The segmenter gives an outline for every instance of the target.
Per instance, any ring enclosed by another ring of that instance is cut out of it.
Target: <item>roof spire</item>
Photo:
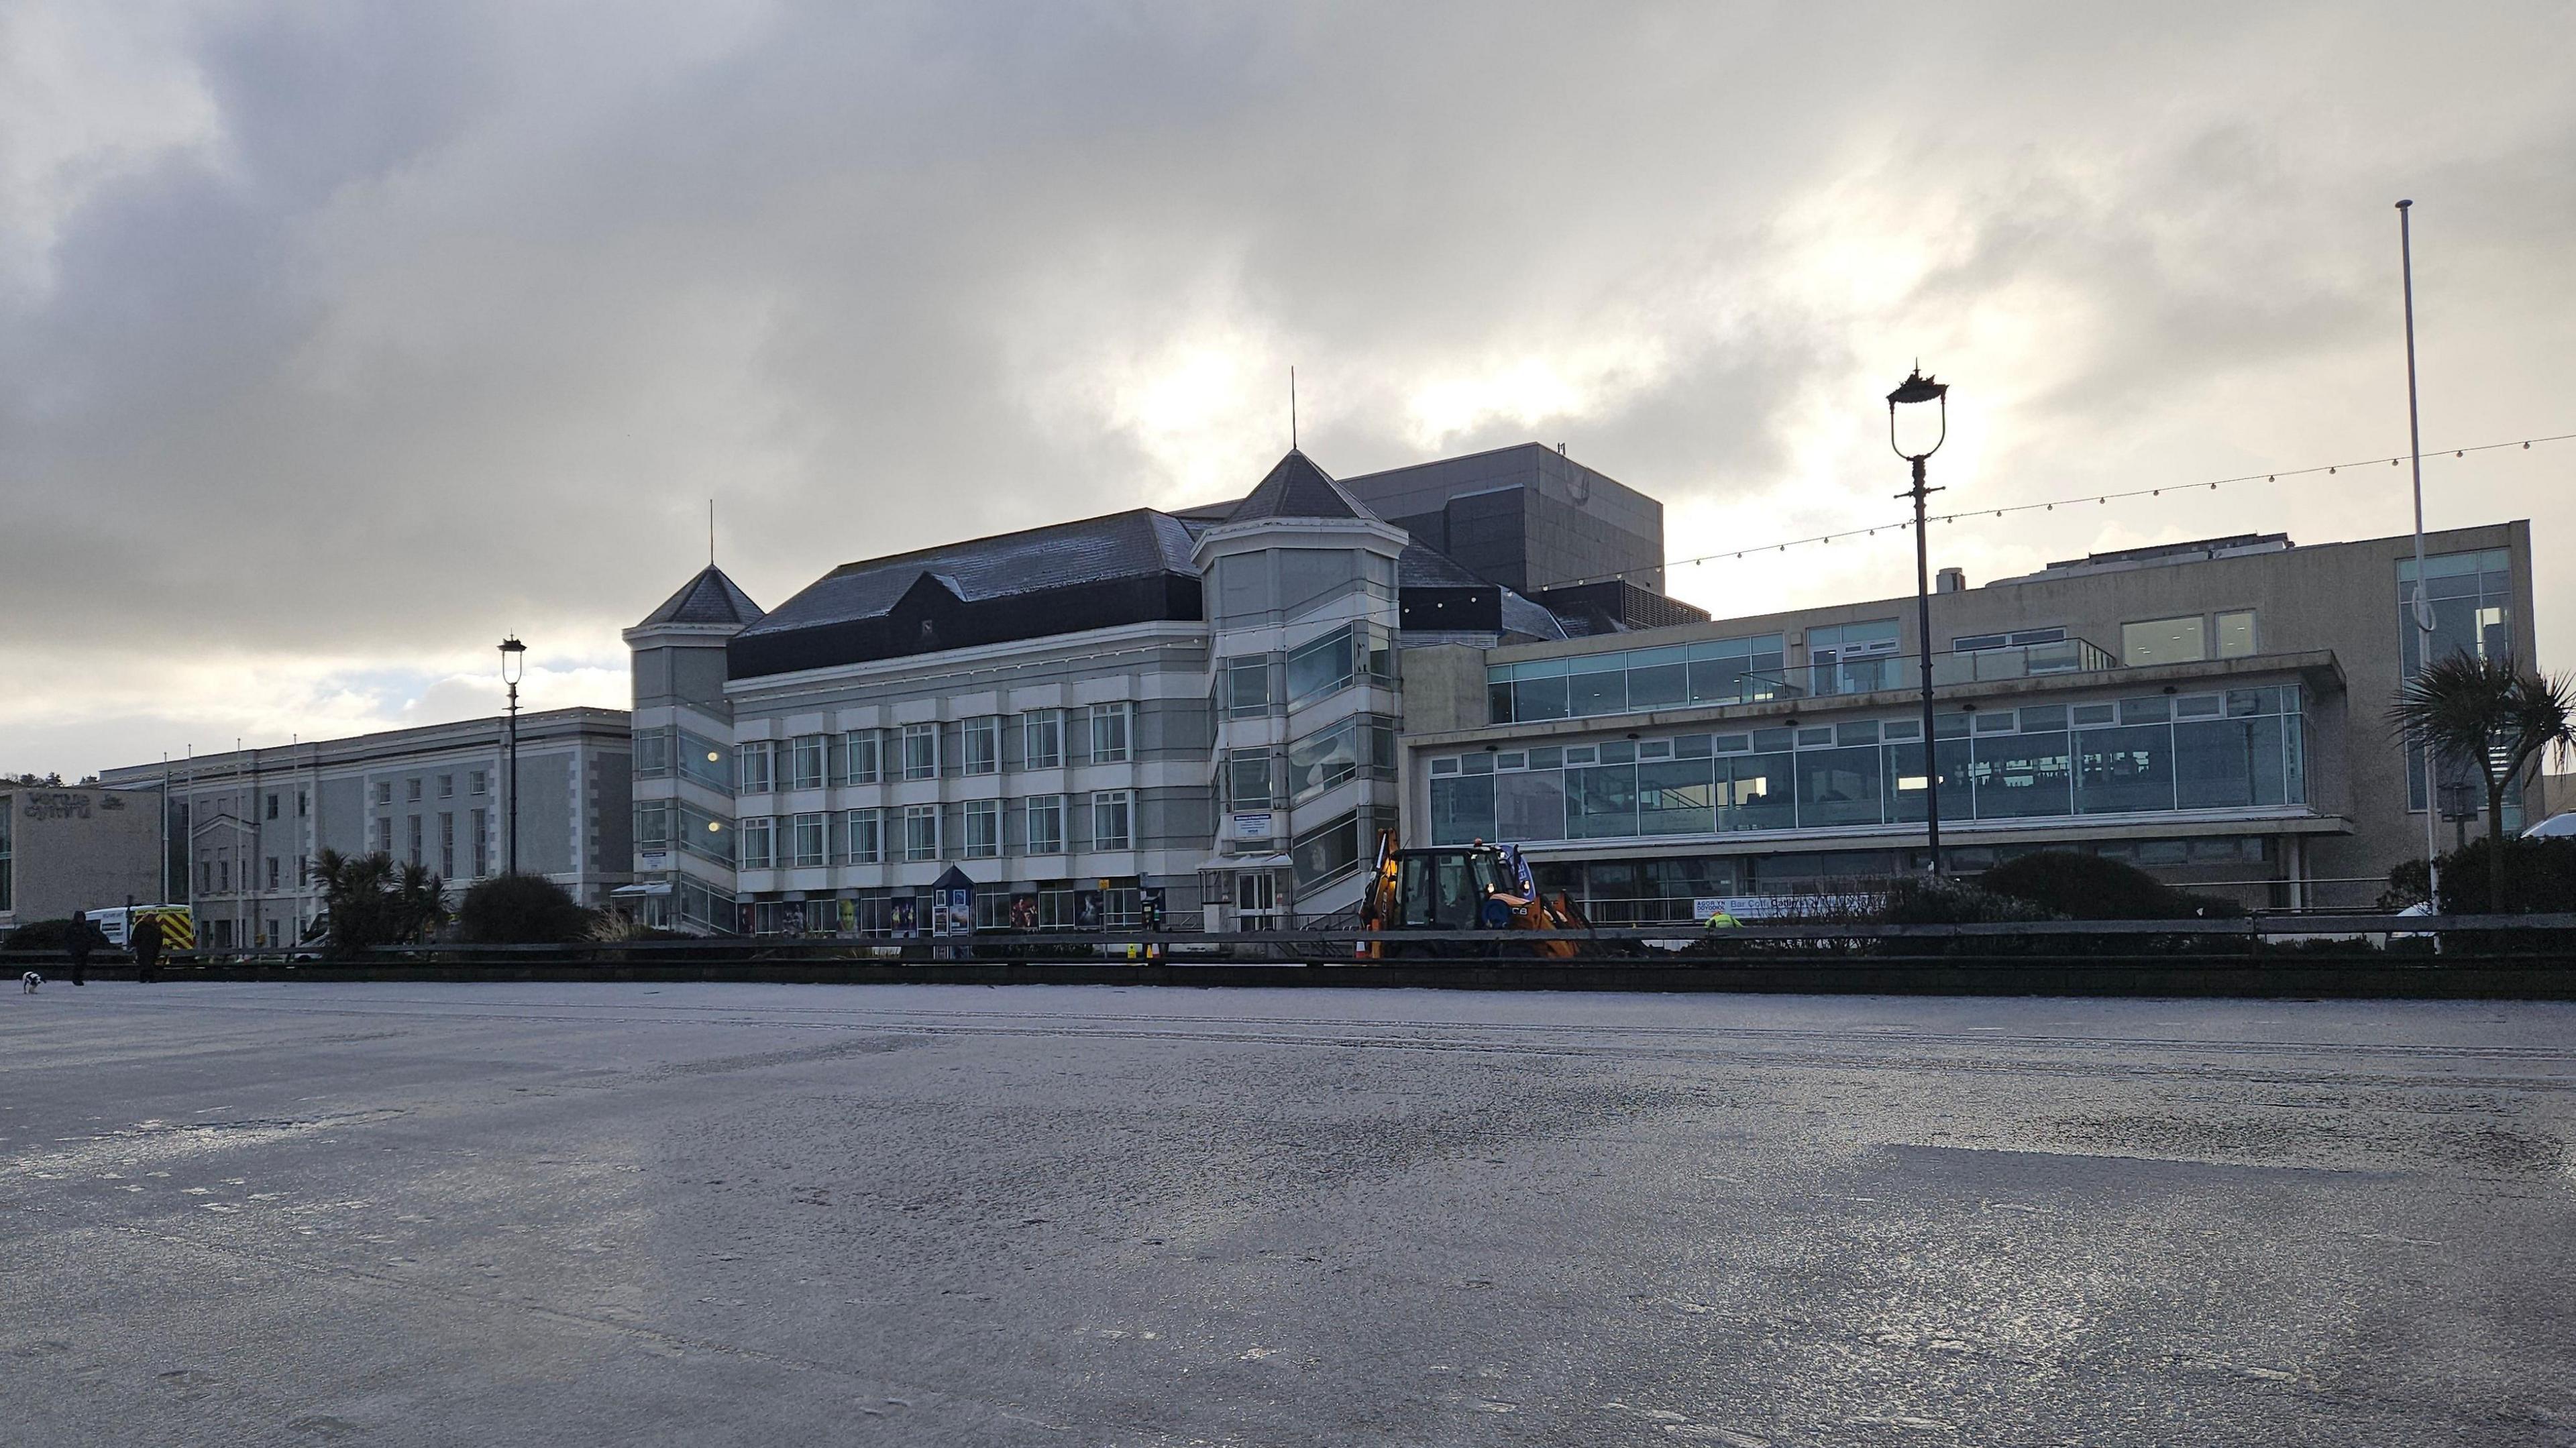
[[[1295,451],[1298,447],[1297,405],[1295,370],[1293,363],[1289,369],[1291,413],[1291,450]]]

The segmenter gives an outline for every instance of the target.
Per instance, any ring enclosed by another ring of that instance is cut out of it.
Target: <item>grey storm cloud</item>
[[[1874,517],[1892,491],[1874,399],[1918,352],[1989,410],[1960,465],[1998,496],[2318,460],[2398,445],[2391,199],[2422,196],[2435,431],[2467,440],[2576,429],[2548,373],[2575,340],[2576,32],[2565,6],[2212,8],[1437,5],[62,6],[27,0],[0,13],[0,241],[1,668],[25,682],[0,704],[0,766],[89,769],[166,747],[488,708],[459,677],[506,627],[559,640],[591,702],[618,702],[616,636],[693,567],[716,498],[727,566],[765,603],[848,558],[1113,508],[1238,493],[1285,443],[1285,368],[1298,366],[1308,450],[1346,473],[1538,435],[1667,501],[1677,536]],[[2462,499],[2460,517],[2549,516],[2561,488],[2529,470]],[[2341,535],[2403,522],[2309,497],[2239,522]],[[1975,545],[2004,562],[2091,543],[2063,527]],[[2576,605],[2543,579],[2544,638]]]

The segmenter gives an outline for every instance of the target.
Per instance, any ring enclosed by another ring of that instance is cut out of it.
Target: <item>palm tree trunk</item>
[[[2499,913],[2504,912],[2505,852],[2503,808],[2506,781],[2490,776],[2487,782],[2488,802],[2488,912]]]

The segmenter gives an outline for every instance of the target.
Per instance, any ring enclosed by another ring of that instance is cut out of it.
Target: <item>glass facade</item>
[[[2432,617],[2430,657],[2461,653],[2481,658],[2503,657],[2513,653],[2511,561],[2508,549],[2427,556],[2424,569],[2424,596]],[[2396,564],[2396,610],[2403,670],[2409,677],[2421,668],[2426,652],[2426,640],[2412,610],[2417,574],[2414,558],[2406,557]],[[2471,761],[2446,759],[2439,762],[2440,783],[2470,785],[2482,811],[2485,796],[2482,776]],[[2407,779],[2409,811],[2427,808],[2422,749],[2409,745]],[[2523,822],[2518,791],[2508,791],[2506,821],[2508,831],[2519,830]]]
[[[1928,780],[1919,721],[1896,718],[1438,756],[1428,761],[1432,842],[1447,845],[1476,839],[1533,842],[1904,824],[1922,821]],[[1936,719],[1935,759],[1944,821],[2005,820],[2295,805],[2306,801],[2300,691],[2293,685],[2210,693],[1953,713]]]
[[[1786,660],[1782,634],[1764,635],[1488,666],[1493,722],[1501,723],[1604,715],[1685,705],[1751,702],[1794,693],[1782,676]]]

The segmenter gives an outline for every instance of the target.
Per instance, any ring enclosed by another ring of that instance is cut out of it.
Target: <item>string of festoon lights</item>
[[[2361,460],[2182,483],[2034,501],[1991,508],[1966,509],[1928,516],[1927,523],[1949,523],[1964,519],[2001,518],[2018,513],[2051,512],[2063,507],[2096,506],[2143,498],[2185,497],[2231,485],[2339,473],[2343,470],[2382,465],[2403,466],[2408,455],[2382,456]],[[1843,540],[1910,531],[1914,525],[1909,517],[1891,522],[1725,550],[1668,561],[1662,569],[1744,559]],[[2464,458],[2471,454],[2506,449],[2529,450],[2537,444],[2576,440],[2576,432],[2519,440],[2427,450],[2422,456]],[[1656,569],[1638,568],[1595,575],[1552,587],[1566,587],[1617,580]]]

